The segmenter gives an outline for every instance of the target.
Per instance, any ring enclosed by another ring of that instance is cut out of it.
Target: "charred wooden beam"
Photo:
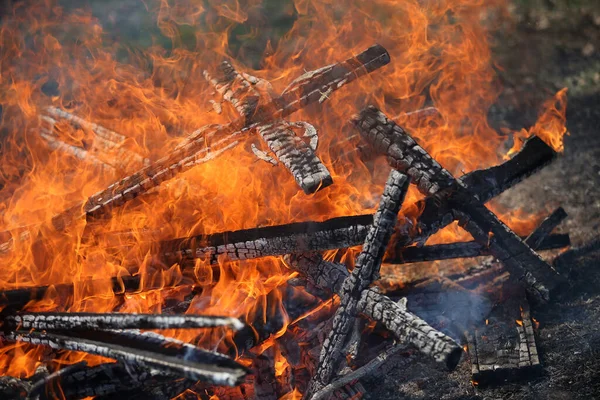
[[[306,398],[311,398],[318,391],[329,384],[337,371],[340,360],[344,357],[343,349],[358,312],[358,306],[362,293],[378,278],[380,265],[397,220],[397,215],[403,202],[410,181],[406,175],[396,171],[392,171],[387,181],[381,201],[373,223],[364,242],[363,249],[357,258],[355,267],[352,273],[344,279],[340,293],[340,305],[333,319],[333,327],[322,347],[317,372],[309,386]]]
[[[133,314],[117,313],[68,313],[49,312],[45,313],[25,313],[14,315],[9,315],[3,318],[4,326],[14,329],[61,330],[111,330],[116,329],[120,330],[127,329],[189,329],[219,327],[227,327],[236,330],[242,329],[245,325],[237,319],[229,317],[190,315]]]
[[[156,384],[167,382],[172,383],[174,379],[172,375],[167,375],[157,369],[149,369],[133,365],[126,365],[121,362],[114,363],[100,364],[92,367],[88,367],[64,377],[61,382],[61,390],[66,400],[74,400],[88,397],[103,396],[112,396],[109,398],[114,399],[115,393],[128,393],[133,390],[146,388]]]
[[[394,334],[399,341],[413,345],[423,353],[432,357],[438,362],[443,363],[450,369],[454,369],[458,362],[463,351],[453,339],[437,331],[420,318],[406,310],[405,303],[398,303],[374,289],[366,289],[362,294],[358,304],[359,312],[373,320],[382,323],[384,327]],[[341,293],[342,284],[349,273],[345,265],[338,263],[324,261],[320,255],[314,254],[288,256],[290,267],[304,275],[316,286],[327,289],[334,293]]]
[[[189,347],[176,348],[156,346],[156,342],[165,338],[154,333],[125,332],[119,331],[92,331],[80,332],[76,335],[68,331],[54,331],[42,332],[17,330],[3,333],[3,337],[7,340],[24,342],[36,345],[44,345],[56,349],[60,349],[85,352],[115,359],[130,365],[135,365],[145,368],[154,368],[162,371],[167,374],[203,381],[219,385],[233,386],[239,383],[246,374],[245,368],[224,356],[218,356],[214,353],[206,352],[206,358],[204,362],[188,355]],[[201,349],[194,349],[194,355],[202,354],[202,360],[205,354]],[[164,344],[169,344],[170,340],[164,340]],[[218,363],[212,362],[218,358]]]
[[[202,72],[205,78],[223,97],[223,99],[231,103],[242,117],[249,119],[255,111],[259,101],[260,95],[254,87],[251,81],[238,72],[229,62],[224,61],[219,65],[218,76],[212,77],[208,71]]]
[[[49,287],[56,291],[61,298],[66,298],[72,296],[73,290],[73,283],[66,283],[49,286],[41,286],[8,290],[0,292],[0,304],[3,308],[4,315],[5,314],[20,310],[30,301],[42,300],[45,296]],[[112,278],[108,281],[91,280],[90,284],[103,283],[112,286],[112,290],[116,293],[122,293],[126,291],[134,291],[140,289],[140,276],[124,276],[117,278]],[[80,282],[81,285],[86,282]]]
[[[483,246],[479,242],[473,241],[468,242],[463,242],[446,244],[431,245],[422,247],[414,246],[408,247],[402,250],[400,254],[395,254],[393,257],[384,259],[384,263],[395,264],[402,264],[427,261],[434,261],[461,258],[470,258],[491,255],[489,249]],[[570,238],[568,234],[553,234],[543,239],[535,248],[537,251],[557,249],[571,246]],[[520,236],[522,240],[526,240],[527,237]]]
[[[549,287],[553,288],[560,280],[559,274],[511,230],[497,218],[495,214],[485,207],[484,203],[457,180],[425,151],[409,134],[374,107],[367,107],[351,121],[367,141],[379,152],[387,156],[388,161],[392,167],[407,173],[422,193],[436,197],[438,201],[446,203],[451,215],[451,220],[459,220],[462,226],[481,244],[488,247],[493,255],[502,261],[513,277],[524,282],[531,294],[545,301],[549,299]]]
[[[331,66],[309,80],[301,82],[280,96],[270,101],[266,104],[259,104],[250,119],[236,120],[229,125],[216,127],[210,135],[223,138],[213,143],[207,143],[203,136],[176,149],[168,155],[149,166],[123,179],[89,198],[84,207],[87,216],[92,217],[101,215],[114,207],[118,206],[156,186],[189,168],[189,163],[198,158],[204,157],[207,153],[240,138],[251,131],[254,127],[284,118],[311,103],[316,102],[321,98],[321,90],[329,90],[334,91],[362,76],[375,70],[389,63],[389,53],[381,46],[375,45],[362,53],[345,61]]]
[[[120,134],[94,123],[88,121],[73,114],[55,107],[47,107],[44,111],[45,115],[40,116],[42,130],[41,134],[51,147],[59,145],[63,151],[72,152],[74,156],[94,164],[104,165],[104,168],[121,168],[130,164],[140,166],[149,165],[149,160],[134,152],[127,150],[123,146],[127,138]],[[56,124],[60,122],[65,122],[74,129],[81,129],[93,133],[93,140],[88,149],[69,145],[60,141],[60,132]],[[96,156],[114,154],[114,161],[109,162],[108,157],[101,159]]]
[[[268,227],[226,232],[217,234],[170,240],[161,243],[162,252],[169,258],[207,258],[213,263],[217,263],[219,255],[225,255],[231,260],[256,258],[260,257],[317,251],[355,246],[364,242],[367,232],[373,221],[373,215],[367,215],[335,218],[320,222],[314,222],[294,223]]]
[[[269,148],[282,163],[290,172],[298,184],[306,194],[311,194],[319,190],[332,184],[333,180],[329,171],[309,146],[288,127],[284,121],[275,121],[274,123],[261,125],[257,128],[259,134],[267,144]]]
[[[94,123],[87,121],[84,119],[73,114],[55,107],[48,107],[44,110],[56,120],[63,120],[68,122],[74,127],[94,132],[97,137],[103,142],[103,146],[107,148],[111,148],[120,144],[126,140],[126,137],[120,134]]]
[[[542,221],[542,222],[534,232],[525,239],[525,241],[528,245],[534,249],[538,250],[542,248],[545,241],[550,237],[550,233],[565,219],[569,216],[562,207],[558,207],[552,214]]]

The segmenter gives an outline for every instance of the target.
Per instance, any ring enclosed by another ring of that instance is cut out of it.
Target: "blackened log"
[[[345,278],[341,288],[340,299],[340,305],[333,319],[333,327],[322,347],[317,372],[310,385],[305,398],[310,398],[318,391],[330,383],[337,371],[340,360],[344,357],[343,349],[358,312],[358,305],[363,291],[369,287],[379,276],[379,268],[389,240],[394,229],[397,219],[397,215],[402,204],[410,181],[406,175],[396,171],[392,171],[386,183],[378,210],[374,217],[374,222],[367,235],[363,248],[356,261],[356,265],[352,273]]]
[[[465,204],[457,201],[454,205],[456,216],[461,226],[471,234],[475,240],[489,248],[492,255],[501,261],[514,278],[524,283],[528,289],[529,293],[533,294],[536,298],[548,301],[550,295],[549,290],[556,285],[560,277],[556,271],[551,267],[532,249],[528,246],[509,228],[497,218],[495,214],[480,203]]]
[[[438,362],[443,363],[450,369],[455,369],[462,353],[461,347],[451,338],[437,331],[416,315],[408,312],[404,304],[395,302],[375,289],[369,288],[363,292],[358,304],[360,313],[375,321],[380,322],[402,342],[412,344],[423,353],[432,357]],[[345,265],[338,263],[324,261],[320,255],[314,254],[305,254],[288,257],[290,267],[304,275],[316,286],[324,288],[338,294],[341,292],[342,284],[349,273]]]
[[[36,345],[44,345],[56,349],[60,349],[85,352],[119,360],[127,364],[135,365],[145,368],[155,368],[161,370],[165,373],[194,380],[199,380],[219,385],[234,386],[240,382],[246,373],[246,369],[240,365],[233,367],[202,363],[184,356],[177,351],[167,347],[158,352],[153,342],[147,348],[145,339],[140,341],[140,335],[136,335],[130,332],[110,332],[104,331],[79,333],[75,336],[69,331],[50,332],[22,331],[18,330],[13,332],[7,332],[3,335],[6,340],[25,342]]]
[[[405,248],[401,250],[400,254],[395,254],[393,257],[384,259],[384,263],[395,264],[402,264],[426,261],[432,261],[462,258],[470,258],[491,255],[489,249],[483,246],[479,242],[473,241],[468,242],[464,242],[445,244],[432,245],[421,247],[414,246]],[[568,234],[552,234],[542,240],[535,248],[537,251],[557,249],[571,246],[570,238]],[[525,241],[528,237],[521,237]]]
[[[524,241],[532,248],[537,250],[541,248],[545,240],[550,234],[562,221],[568,217],[566,211],[561,207],[559,207],[539,225],[537,229],[529,236]]]
[[[191,315],[132,314],[118,313],[68,313],[48,312],[46,313],[26,313],[14,315],[9,315],[3,318],[4,325],[12,329],[61,330],[101,330],[124,329],[185,329],[206,328],[222,326],[238,330],[245,327],[238,319],[227,317]]]
[[[386,155],[390,166],[408,174],[423,194],[437,197],[438,202],[445,203],[453,215],[453,220],[459,220],[462,227],[466,230],[481,244],[488,247],[493,255],[502,261],[513,277],[525,283],[534,296],[545,301],[549,300],[549,288],[555,287],[561,279],[558,273],[527,245],[474,195],[437,162],[421,147],[414,140],[408,133],[373,106],[369,106],[351,120],[365,139],[380,153]]]
[[[73,290],[73,283],[65,283],[48,286],[41,286],[26,288],[8,290],[0,292],[0,304],[3,308],[3,312],[6,313],[21,309],[30,301],[35,301],[42,300],[45,296],[48,290],[51,286],[58,293],[60,297],[67,297],[72,296]],[[122,293],[125,291],[134,291],[140,288],[140,276],[124,276],[117,278],[112,278],[106,283],[112,286],[112,290],[116,293]],[[91,281],[92,284],[99,282],[97,281]]]
[[[259,134],[279,161],[288,169],[298,184],[307,195],[315,192],[332,184],[333,180],[329,171],[309,146],[288,127],[285,122],[280,120],[269,124],[260,125],[257,129]]]
[[[390,165],[396,170],[405,172],[411,177],[412,183],[416,185],[424,195],[433,195],[442,189],[450,187],[454,182],[453,176],[435,160],[409,135],[399,126],[389,119],[381,112],[373,106],[369,106],[359,114],[351,119],[351,123],[358,129],[361,135],[374,149],[378,153],[386,156]]]
[[[207,258],[213,263],[217,263],[219,255],[226,255],[230,260],[247,259],[277,255],[318,251],[356,246],[364,242],[367,232],[373,221],[373,214],[335,218],[320,222],[304,222],[227,232],[205,236],[201,235],[189,238],[177,239],[161,242],[162,253],[167,257],[186,258]]]
[[[280,397],[277,394],[277,383],[275,375],[275,365],[273,348],[271,347],[259,355],[253,357],[253,380],[254,398],[257,400],[276,400]]]
[[[540,138],[532,136],[524,145],[520,152],[509,160],[497,166],[482,170],[473,171],[458,179],[459,186],[465,188],[475,197],[484,203],[489,201],[501,193],[507,190],[554,161],[558,154]],[[399,240],[397,246],[401,247],[409,244],[413,241],[422,244],[432,235],[452,222],[454,218],[452,211],[448,206],[447,202],[441,201],[438,196],[430,196],[419,203],[419,209],[423,210],[417,221],[418,234],[414,235],[413,240]]]
[[[93,367],[88,367],[64,377],[61,382],[61,390],[66,400],[73,400],[96,396],[110,396],[112,400],[115,393],[125,392],[150,386],[155,383],[160,383],[166,380],[173,381],[173,377],[165,374],[161,371],[157,369],[148,369],[135,365],[126,365],[120,362],[114,363],[99,364]]]

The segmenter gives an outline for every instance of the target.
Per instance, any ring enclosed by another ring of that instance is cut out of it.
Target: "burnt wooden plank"
[[[541,366],[537,350],[531,317],[525,291],[517,287],[502,303],[495,306],[486,320],[486,324],[475,329],[468,339],[468,350],[471,357],[473,379],[477,384],[482,385],[502,383],[508,380],[520,379],[534,375],[541,371]]]

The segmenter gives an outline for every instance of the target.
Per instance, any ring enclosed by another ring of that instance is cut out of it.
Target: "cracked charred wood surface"
[[[470,233],[483,246],[487,246],[495,257],[501,260],[514,278],[523,281],[532,295],[545,301],[549,301],[549,289],[555,287],[561,279],[558,273],[527,245],[491,211],[487,209],[481,199],[473,194],[440,165],[399,126],[374,107],[369,106],[351,120],[365,139],[380,153],[386,155],[390,166],[408,174],[421,192],[426,195],[431,195],[441,202],[446,203],[450,214],[449,220],[459,220],[462,227]]]
[[[496,215],[480,203],[465,204],[461,203],[455,203],[455,214],[461,226],[471,234],[475,240],[482,244],[487,245],[493,256],[500,260],[510,273],[512,277],[524,283],[530,293],[536,298],[549,301],[550,289],[555,287],[559,279],[558,273],[550,266],[530,247],[508,227],[498,219]]]
[[[7,316],[3,318],[5,325],[11,328],[45,330],[101,330],[124,329],[153,329],[206,328],[222,326],[238,330],[243,328],[244,324],[237,319],[228,317],[189,315],[132,314],[118,313],[50,313],[27,313]]]
[[[306,222],[220,233],[206,236],[201,235],[189,238],[184,238],[161,242],[162,253],[168,258],[208,258],[213,264],[218,262],[219,255],[226,255],[230,260],[249,259],[268,256],[319,251],[356,246],[364,242],[369,228],[374,220],[372,214],[335,218],[321,222]]]
[[[85,352],[110,358],[123,362],[128,365],[135,365],[145,368],[152,368],[160,370],[165,374],[222,385],[234,386],[239,383],[246,374],[246,369],[225,356],[189,346],[184,345],[178,341],[174,341],[152,332],[112,331],[96,331],[78,332],[76,336],[67,331],[46,332],[26,331],[17,330],[13,332],[8,332],[3,335],[6,340],[19,341],[37,345],[44,345],[54,349],[60,349]],[[159,345],[180,344],[182,347],[163,347]]]
[[[213,77],[206,71],[203,73],[206,80],[210,82],[221,95],[223,99],[231,103],[242,117],[249,119],[255,111],[259,101],[260,95],[251,82],[241,74],[227,61],[223,61],[219,66],[218,76]]]
[[[363,291],[358,302],[358,311],[373,320],[381,323],[402,342],[411,344],[423,353],[433,358],[438,362],[443,363],[450,369],[455,368],[462,353],[462,349],[453,339],[434,329],[419,317],[409,312],[404,303],[397,303],[373,288],[369,288]],[[314,285],[338,294],[342,292],[342,284],[349,273],[345,265],[337,263],[326,261],[318,254],[304,254],[289,257],[289,265],[295,270],[306,276]]]
[[[344,279],[340,292],[340,305],[334,316],[332,329],[322,346],[317,373],[313,378],[305,397],[310,399],[318,391],[330,383],[337,371],[340,360],[344,357],[343,349],[358,312],[358,304],[363,291],[369,287],[378,277],[380,265],[397,220],[397,215],[402,204],[410,181],[407,176],[397,171],[393,170],[387,180],[379,207],[374,217],[374,221],[369,231],[361,252],[357,258],[355,267],[352,273]]]
[[[287,127],[285,121],[275,121],[274,123],[261,125],[257,128],[259,134],[279,161],[288,169],[298,184],[307,195],[315,192],[332,184],[333,180],[329,171],[309,146],[309,145],[296,135],[293,130]]]
[[[120,362],[114,363],[100,364],[93,367],[88,367],[64,377],[61,382],[61,389],[66,400],[72,400],[95,396],[112,396],[109,398],[114,399],[114,394],[122,392],[126,393],[132,390],[148,387],[163,382],[168,379],[170,384],[174,377],[165,374],[161,371],[157,369],[149,369],[134,365],[126,365]]]
[[[43,376],[32,381],[33,383],[27,395],[27,399],[43,399],[47,398],[46,393],[50,388],[51,385],[78,371],[84,370],[83,369],[88,366],[86,361],[82,361],[75,364],[69,365],[58,370],[51,374]]]
[[[373,215],[362,215],[336,218],[322,222],[305,222],[205,235],[176,239],[162,242],[163,253],[169,257],[182,258],[209,258],[212,264],[218,262],[218,256],[223,255],[232,260],[256,258],[266,256],[329,250],[337,248],[351,247],[362,243],[372,222]],[[475,196],[486,202],[516,184],[545,166],[555,159],[556,153],[539,138],[535,137],[526,142],[522,150],[511,159],[500,165],[488,169],[471,172],[458,180],[465,187]],[[433,234],[453,221],[454,217],[446,202],[440,202],[436,196],[429,196],[424,200],[420,201],[418,207],[423,210],[417,221],[417,226],[408,233],[396,232],[396,253],[401,253],[405,247],[414,242],[422,244]]]

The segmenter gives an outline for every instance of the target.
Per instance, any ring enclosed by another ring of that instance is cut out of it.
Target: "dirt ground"
[[[600,226],[600,50],[596,48],[600,42],[600,5],[596,2],[574,2],[582,5],[574,11],[567,12],[558,2],[515,2],[514,25],[512,29],[497,33],[495,53],[500,65],[505,68],[501,73],[506,89],[490,116],[493,121],[507,121],[513,127],[528,126],[534,120],[539,104],[553,92],[563,87],[569,87],[568,126],[571,135],[566,138],[564,155],[556,162],[502,195],[498,201],[509,207],[522,207],[526,211],[533,212],[562,205],[570,216],[561,226],[560,231],[569,232],[575,248],[597,239]],[[487,388],[475,387],[470,383],[470,364],[466,355],[456,370],[449,374],[428,362],[418,361],[407,367],[393,369],[383,377],[374,377],[365,382],[369,399],[570,399],[600,399],[600,327],[600,248],[577,257],[571,263],[570,287],[565,288],[549,305],[532,307],[532,316],[541,323],[536,333],[538,349],[544,369],[542,375],[536,378]]]

